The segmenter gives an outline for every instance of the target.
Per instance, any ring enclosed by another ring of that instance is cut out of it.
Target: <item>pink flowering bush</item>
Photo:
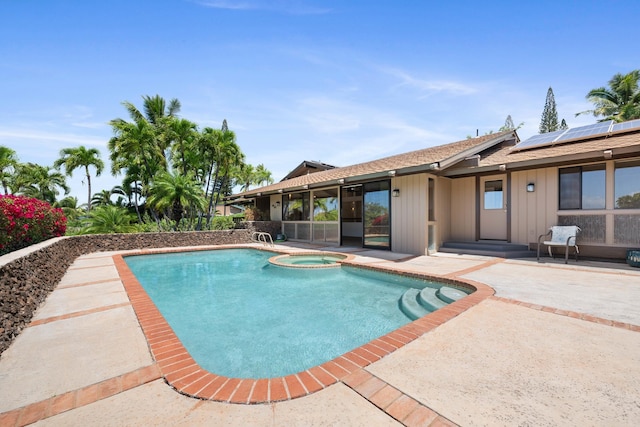
[[[0,195],[0,255],[55,237],[63,236],[66,231],[66,218],[61,209],[55,208],[43,201],[34,198],[10,195],[6,196]]]

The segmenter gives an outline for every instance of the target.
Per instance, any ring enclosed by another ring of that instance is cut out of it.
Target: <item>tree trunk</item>
[[[85,170],[87,179],[88,195],[88,200],[87,211],[90,211],[91,207],[91,183],[90,176],[88,168],[88,166],[85,166]]]
[[[212,207],[214,199],[214,195],[217,179],[218,181],[219,171],[219,167],[217,163],[216,164],[215,175],[212,186],[211,193],[208,206],[208,212],[207,210],[208,215],[206,225],[208,230],[211,222],[211,215]],[[217,197],[216,199],[216,204],[217,202]]]

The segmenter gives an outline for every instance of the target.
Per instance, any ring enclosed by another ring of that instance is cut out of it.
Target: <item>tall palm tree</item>
[[[196,167],[201,175],[201,179],[205,188],[205,196],[211,194],[209,204],[208,212],[210,212],[213,201],[213,190],[210,194],[210,188],[213,188],[213,180],[214,168],[216,164],[216,154],[219,142],[222,138],[222,130],[214,129],[210,127],[205,127],[199,134],[195,142],[195,146],[193,151],[199,161],[199,165]],[[199,215],[196,230],[200,230],[202,226],[202,213]]]
[[[172,118],[166,121],[167,125],[167,134],[172,142],[171,149],[173,167],[179,172],[186,175],[190,168],[190,163],[186,160],[191,160],[190,156],[197,133],[197,125],[189,120],[176,118]]]
[[[587,94],[586,98],[595,105],[594,109],[575,114],[577,115],[588,113],[592,114],[596,117],[603,117],[599,121],[613,120],[617,122],[621,122],[634,119],[640,119],[640,90],[639,86],[640,76],[640,70],[634,70],[624,75],[619,73],[614,75],[608,83],[609,88],[601,87],[593,89]]]
[[[181,106],[180,102],[175,98],[170,100],[168,106],[165,99],[156,94],[155,96],[143,96],[143,106],[144,114],[131,103],[126,100],[123,104],[127,110],[132,120],[135,122],[145,121],[151,125],[155,131],[155,142],[162,154],[166,163],[166,150],[169,146],[171,142],[170,136],[167,133],[168,122],[164,119],[175,117],[180,110]]]
[[[112,174],[117,175],[124,171],[125,180],[122,185],[128,188],[135,188],[135,204],[139,219],[141,219],[138,204],[138,196],[145,196],[144,192],[156,174],[167,169],[167,149],[171,142],[171,137],[168,132],[167,127],[170,119],[176,116],[180,109],[180,102],[176,99],[172,99],[168,105],[161,96],[143,96],[143,113],[134,105],[126,100],[123,105],[128,111],[131,121],[119,118],[109,121],[115,135],[109,142],[110,158],[112,165]]]
[[[179,224],[186,209],[192,208],[202,210],[206,207],[206,202],[203,191],[198,182],[190,175],[172,174],[165,172],[159,174],[155,179],[149,191],[150,195],[147,199],[148,203],[160,210],[167,210],[171,219],[175,221],[174,230],[178,230]]]
[[[87,209],[91,210],[91,175],[89,171],[89,167],[92,166],[96,169],[96,176],[100,176],[104,168],[104,163],[100,158],[100,153],[98,149],[94,148],[88,149],[83,146],[75,148],[65,148],[60,151],[60,158],[54,162],[54,167],[59,168],[64,165],[66,176],[72,176],[73,171],[79,168],[84,168],[87,184],[88,191],[87,198]]]
[[[53,168],[31,163],[27,163],[20,166],[18,171],[19,177],[18,176],[19,193],[45,201],[53,205],[56,201],[56,197],[63,189],[65,196],[70,192],[68,185],[67,187],[65,176]]]
[[[132,168],[137,172],[137,180],[141,182],[143,186],[149,184],[153,176],[160,170],[166,170],[166,163],[160,147],[156,144],[154,128],[145,120],[132,123],[119,119],[115,119],[110,122],[115,134],[108,142],[108,147],[110,151],[110,159],[112,163],[112,173],[117,176],[122,170],[126,171]]]
[[[252,165],[248,164],[243,164],[239,169],[237,175],[237,182],[240,186],[240,191],[243,192],[249,189],[250,186],[256,183],[256,170]]]
[[[208,211],[209,215],[207,221],[207,229],[210,225],[212,210],[213,206],[217,206],[221,194],[229,183],[229,177],[234,168],[238,168],[244,161],[244,155],[236,143],[235,132],[228,130],[218,133],[219,137],[214,152],[215,169],[209,202]]]
[[[9,182],[15,172],[15,169],[18,164],[18,159],[15,151],[9,148],[4,146],[0,146],[0,182],[3,188],[5,196],[10,193],[8,193],[9,187]]]
[[[121,186],[125,193],[128,197],[131,204],[131,199],[133,196],[133,202],[139,222],[143,223],[142,217],[140,211],[140,204],[139,202],[143,192],[142,182],[139,179],[139,171],[137,166],[133,165],[128,168],[124,178]]]

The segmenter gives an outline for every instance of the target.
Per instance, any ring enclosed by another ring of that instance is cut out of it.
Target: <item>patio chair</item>
[[[577,234],[582,230],[577,226],[552,226],[546,234],[540,235],[538,239],[537,256],[538,262],[540,258],[540,249],[542,245],[546,245],[548,247],[548,251],[551,258],[554,258],[552,250],[552,247],[565,247],[565,265],[568,261],[569,248],[572,247],[575,249],[575,255],[576,263],[578,260],[579,248],[576,242]],[[548,240],[542,240],[548,236],[552,237]]]

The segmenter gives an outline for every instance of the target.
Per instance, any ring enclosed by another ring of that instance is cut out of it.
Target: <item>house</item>
[[[619,124],[608,122],[539,135],[521,142],[515,131],[501,132],[392,156],[368,162],[290,177],[280,182],[234,195],[230,199],[249,199],[268,210],[271,220],[281,221],[282,231],[292,240],[339,245],[354,245],[420,255],[437,252],[445,242],[470,242],[487,241],[516,243],[535,248],[539,234],[544,234],[551,225],[578,225],[583,229],[579,238],[581,253],[591,257],[624,258],[627,248],[640,247],[640,119]]]

